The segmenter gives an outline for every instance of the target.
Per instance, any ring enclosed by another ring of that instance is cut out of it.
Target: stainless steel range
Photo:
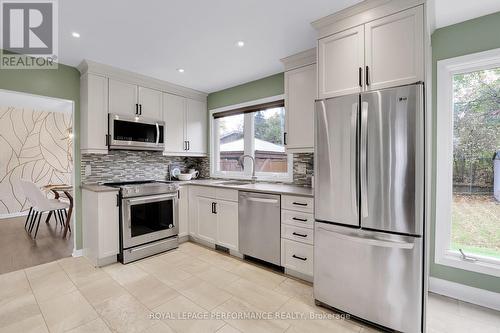
[[[159,182],[152,180],[111,183],[104,183],[108,186],[119,187],[120,223],[120,251],[119,260],[124,264],[178,247],[178,184],[166,182]]]

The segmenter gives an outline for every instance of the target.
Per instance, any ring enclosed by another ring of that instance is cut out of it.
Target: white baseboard
[[[78,250],[74,249],[72,255],[72,257],[79,257],[83,256],[83,249]]]
[[[429,291],[438,294],[457,299],[466,302],[497,310],[500,311],[500,294],[498,293],[473,287],[468,286],[453,282],[433,277],[429,277]]]

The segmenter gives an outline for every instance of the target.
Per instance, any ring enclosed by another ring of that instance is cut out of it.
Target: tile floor
[[[193,243],[184,243],[176,250],[128,265],[115,264],[97,270],[84,258],[66,258],[59,261],[0,275],[0,332],[215,332],[222,333],[245,332],[284,332],[288,333],[311,332],[377,332],[356,322],[338,319],[270,318],[259,320],[252,318],[243,319],[225,315],[232,312],[253,313],[274,312],[316,314],[335,314],[314,305],[311,286],[301,282],[197,245]],[[500,333],[500,314],[494,311],[432,294],[429,299],[428,324],[430,333],[466,332]],[[188,314],[199,316],[214,315],[209,318],[191,318]]]

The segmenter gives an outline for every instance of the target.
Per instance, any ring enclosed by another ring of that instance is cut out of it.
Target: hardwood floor
[[[41,221],[37,239],[33,240],[28,233],[24,230],[25,217],[18,217],[14,218],[0,219],[0,274],[14,271],[57,260],[63,258],[71,256],[73,249],[73,236],[71,232],[66,239],[61,238],[64,230],[60,225],[56,225],[54,218],[51,219],[50,224],[45,224],[45,213]]]

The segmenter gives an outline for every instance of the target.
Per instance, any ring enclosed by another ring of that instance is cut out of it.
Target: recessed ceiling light
[[[80,34],[77,32],[72,32],[72,36],[75,38],[80,38]]]
[[[242,47],[244,47],[245,43],[244,41],[238,41],[236,44],[237,46],[241,48]]]
[[[183,68],[179,68],[176,70],[180,73],[184,73],[185,70]]]

